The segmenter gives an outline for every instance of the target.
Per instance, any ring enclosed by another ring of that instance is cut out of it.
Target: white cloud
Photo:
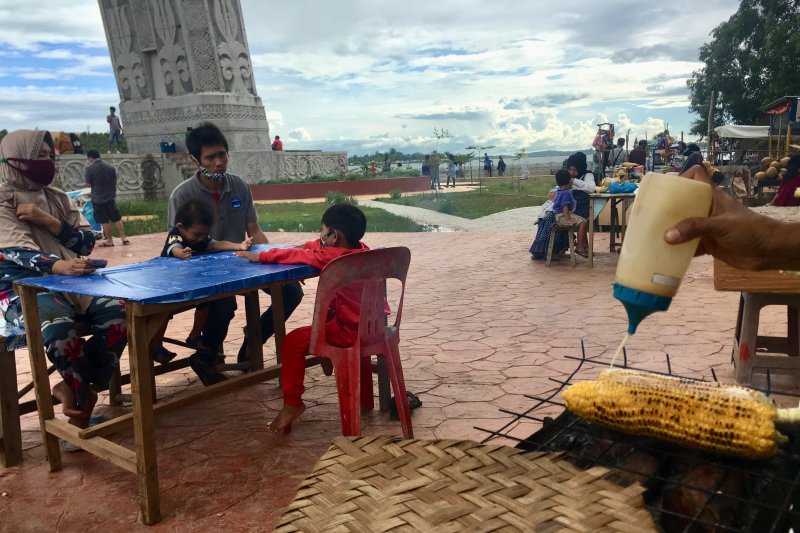
[[[458,151],[471,144],[493,145],[508,154],[520,149],[584,148],[592,142],[598,121],[610,120],[635,137],[653,133],[666,122],[681,131],[689,128],[687,77],[697,68],[697,49],[710,38],[708,33],[736,10],[739,4],[730,0],[709,0],[701,4],[677,0],[665,5],[648,5],[630,0],[617,0],[611,6],[588,0],[567,0],[554,8],[538,2],[462,0],[458,2],[363,0],[269,2],[241,0],[258,91],[264,103],[271,131],[291,141],[293,149],[347,150],[354,153],[394,148],[405,151],[430,150],[436,143],[433,127],[448,127],[455,137],[440,143],[440,148]],[[0,127],[48,127],[105,129],[104,117],[108,105],[119,101],[96,0],[74,0],[67,4],[48,4],[46,17],[22,0],[0,0],[0,18],[11,21],[0,35]]]

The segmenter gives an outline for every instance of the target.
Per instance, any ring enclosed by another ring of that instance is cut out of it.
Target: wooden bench
[[[20,415],[31,412],[36,411],[36,401],[32,400],[21,405],[18,400],[32,389],[32,383],[21,391],[17,390],[17,378],[15,356],[15,350],[26,347],[26,339],[24,330],[15,327],[3,321],[0,325],[0,466],[9,467],[20,463],[22,459],[22,445],[20,419]]]

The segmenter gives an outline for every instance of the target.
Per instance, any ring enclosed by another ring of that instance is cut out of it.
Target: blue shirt
[[[575,202],[571,190],[567,189],[559,189],[556,194],[553,204],[552,210],[555,215],[563,212],[563,206],[568,206],[569,211],[573,212],[575,208]]]

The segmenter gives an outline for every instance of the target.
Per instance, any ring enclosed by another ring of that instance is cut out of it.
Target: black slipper
[[[198,376],[200,380],[206,387],[226,380],[228,379],[223,373],[208,373],[208,367],[200,358],[197,353],[193,355],[189,357],[189,363],[191,368]]]
[[[422,403],[418,396],[410,391],[406,391],[407,396],[408,400],[409,409],[411,412],[422,405]],[[391,397],[389,404],[389,412],[391,420],[399,420],[399,415],[396,402],[395,397]]]

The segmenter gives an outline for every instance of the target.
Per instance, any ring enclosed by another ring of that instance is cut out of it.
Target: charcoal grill
[[[556,387],[545,397],[528,396],[532,405],[522,412],[501,410],[515,418],[498,430],[479,429],[488,433],[484,442],[500,437],[516,441],[518,449],[562,453],[578,467],[586,469],[599,465],[611,469],[608,479],[623,487],[639,481],[646,489],[644,495],[645,503],[662,530],[669,532],[741,532],[800,533],[800,432],[788,433],[789,443],[781,446],[779,453],[769,460],[753,461],[725,457],[687,449],[652,439],[628,435],[587,422],[565,410],[555,418],[541,415],[540,411],[553,405],[564,407],[556,399],[564,387],[576,381],[583,370],[593,367],[610,365],[608,360],[587,357],[582,343],[580,357],[566,356],[576,361],[576,368],[566,380],[554,380]],[[542,428],[526,438],[511,436],[510,431],[521,421],[535,421],[542,424]],[[765,394],[798,397],[795,392],[770,390],[770,378],[767,374]],[[665,371],[653,373],[683,377],[672,373],[669,356],[665,355]],[[624,352],[621,367],[644,370],[629,364],[628,353]],[[717,380],[712,368],[712,380]]]

